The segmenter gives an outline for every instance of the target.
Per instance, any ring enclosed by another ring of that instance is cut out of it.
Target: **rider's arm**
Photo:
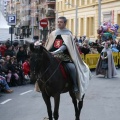
[[[67,49],[66,45],[63,44],[60,48],[52,52],[50,52],[54,55],[61,53],[62,53]]]

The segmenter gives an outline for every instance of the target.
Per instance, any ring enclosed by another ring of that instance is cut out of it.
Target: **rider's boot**
[[[78,83],[77,85],[77,80],[74,78],[72,78],[73,82],[73,90],[75,93],[79,92]]]

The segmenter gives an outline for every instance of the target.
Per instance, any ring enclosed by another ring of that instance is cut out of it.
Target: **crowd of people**
[[[91,41],[88,39],[86,39],[86,36],[81,36],[79,39],[75,37],[74,39],[77,45],[80,52],[80,54],[85,54],[83,55],[90,54],[94,54],[101,53],[103,48],[104,48],[105,42],[104,42],[100,40],[96,40],[95,42]],[[120,52],[120,41],[119,39],[117,43],[114,39],[112,42],[111,40],[111,47],[110,45],[112,52]]]
[[[14,42],[12,46],[9,40],[5,43],[1,43],[0,46],[0,91],[2,91],[8,93],[12,93],[13,91],[10,87],[22,85],[26,84],[26,80],[30,79],[29,78],[30,72],[30,66],[29,62],[30,56],[28,50],[28,46],[26,45],[19,45],[19,43],[18,42]]]

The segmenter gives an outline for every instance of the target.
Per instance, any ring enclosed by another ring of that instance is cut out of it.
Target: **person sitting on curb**
[[[0,81],[1,89],[2,89],[7,93],[12,93],[14,91],[12,90],[11,90],[7,83],[5,79],[6,78],[0,75]]]

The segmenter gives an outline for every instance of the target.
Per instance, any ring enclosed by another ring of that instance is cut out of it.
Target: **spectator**
[[[103,48],[105,48],[103,46],[99,44],[97,47],[98,54],[99,53],[101,53]]]
[[[81,47],[81,52],[85,55],[89,53],[90,53],[90,49],[88,45],[86,43],[82,45],[84,46]]]
[[[22,66],[25,77],[25,79],[28,79],[30,74],[30,68],[29,59],[30,58],[26,59]]]
[[[2,59],[2,56],[0,51],[0,59]]]
[[[6,57],[8,55],[11,57],[15,56],[14,55],[14,50],[13,52],[12,47],[13,46],[9,45],[5,47],[7,47],[7,48],[4,55]]]
[[[77,44],[78,40],[77,37],[75,36],[74,40]]]
[[[98,54],[97,48],[95,47],[91,47],[90,49],[90,53],[93,54]]]
[[[119,39],[117,46],[117,48],[119,51],[120,53],[120,41]]]
[[[21,64],[25,61],[26,57],[26,52],[24,50],[23,46],[21,46],[20,45],[19,50],[16,57],[17,59],[18,64],[20,61]]]
[[[0,81],[1,89],[2,89],[7,93],[12,93],[13,91],[13,89],[12,91],[6,81],[6,79],[2,76],[0,75]]]
[[[3,57],[6,50],[7,49],[5,45],[3,44],[0,45],[0,50],[2,57]]]
[[[117,46],[117,48],[119,51],[120,53],[120,41],[119,39]],[[118,64],[118,68],[120,68],[120,61],[119,63],[120,59],[119,57]]]
[[[81,35],[78,41],[78,43],[82,43],[82,38]]]
[[[10,85],[15,86],[19,85],[19,77],[17,71],[18,73],[17,68],[17,66],[14,60],[14,58],[11,58],[8,65],[8,70],[7,81]]]
[[[116,41],[112,41],[111,44],[111,48],[113,52],[119,52],[119,50],[117,48]]]
[[[5,61],[2,59],[0,59],[0,75],[6,77],[7,71],[7,70],[5,66]]]
[[[19,50],[19,43],[18,42],[14,42],[13,44],[14,48],[13,47],[15,55],[16,56]]]

